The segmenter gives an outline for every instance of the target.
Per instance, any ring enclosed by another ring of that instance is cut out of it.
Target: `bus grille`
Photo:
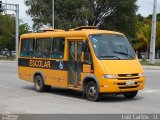
[[[138,82],[135,82],[135,84],[130,86],[126,85],[125,81],[124,83],[117,83],[117,84],[119,88],[119,89],[123,89],[136,88],[140,85],[139,84]]]
[[[135,73],[131,74],[118,74],[119,77],[134,77],[140,75],[138,73]]]
[[[139,79],[140,78],[138,73],[134,73],[132,74],[118,74],[118,80],[128,80]]]
[[[139,79],[141,77],[134,77],[130,78],[118,78],[118,80],[130,80]]]
[[[121,82],[119,81],[117,84],[120,90],[121,89],[130,89],[139,87],[139,84],[141,83],[135,81],[137,81],[140,77],[138,73],[133,73],[129,74],[118,74],[118,78],[116,79],[121,80]],[[132,80],[136,82],[135,83],[132,85],[127,85],[127,81],[131,81],[132,81]],[[122,81],[124,80],[126,80],[126,81]]]
[[[137,88],[139,86],[127,86],[125,87],[119,87],[119,89],[128,89],[133,88]]]

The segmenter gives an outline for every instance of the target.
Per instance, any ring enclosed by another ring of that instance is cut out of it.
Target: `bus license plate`
[[[125,85],[130,86],[135,84],[135,81],[129,81],[125,83],[127,84]]]

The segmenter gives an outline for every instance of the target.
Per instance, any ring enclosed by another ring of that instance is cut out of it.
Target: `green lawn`
[[[4,57],[0,56],[0,60],[5,60],[14,61],[15,59],[15,57]]]
[[[153,65],[151,64],[147,61],[145,60],[143,60],[139,62],[143,65]],[[156,62],[153,66],[160,66],[160,62]]]

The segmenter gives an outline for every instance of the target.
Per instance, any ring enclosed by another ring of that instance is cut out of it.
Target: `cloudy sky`
[[[4,2],[14,4],[19,4],[20,8],[20,19],[21,19],[26,23],[28,23],[31,27],[32,25],[32,21],[30,17],[30,16],[27,15],[25,11],[27,10],[27,8],[24,4],[24,0],[2,0],[3,3],[6,3]],[[137,13],[139,13],[143,15],[143,16],[147,16],[153,12],[153,1],[155,0],[137,0],[137,5],[138,3],[139,8]],[[156,0],[158,1],[158,11],[160,14],[160,0]],[[12,12],[7,12],[10,13]]]

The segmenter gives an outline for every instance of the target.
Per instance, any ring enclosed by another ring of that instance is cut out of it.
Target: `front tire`
[[[128,99],[133,99],[135,96],[136,98],[136,96],[138,93],[138,91],[134,91],[130,92],[124,93],[124,97]]]
[[[45,85],[43,80],[42,76],[38,75],[36,75],[34,79],[34,86],[36,91],[39,92],[47,92],[51,90],[51,86],[47,85]]]
[[[90,101],[94,101],[93,102],[100,100],[100,96],[101,96],[98,90],[97,84],[95,82],[91,81],[87,83],[85,91],[87,99]]]

